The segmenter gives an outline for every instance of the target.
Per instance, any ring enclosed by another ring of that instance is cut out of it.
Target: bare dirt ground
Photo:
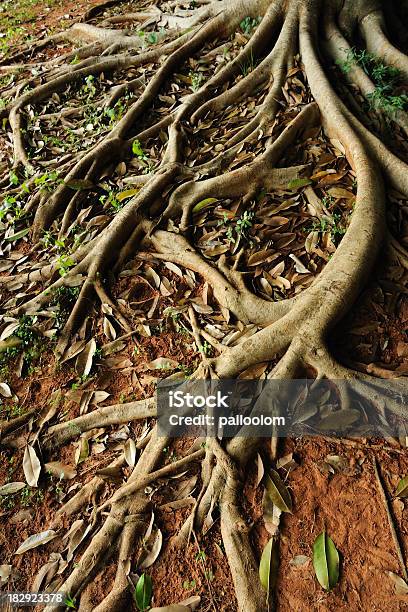
[[[314,437],[283,441],[279,456],[293,455],[290,469],[279,469],[293,499],[293,514],[286,514],[281,524],[280,560],[275,602],[279,612],[339,610],[388,612],[389,610],[408,610],[408,594],[396,591],[396,585],[387,572],[402,573],[373,464],[375,458],[390,502],[394,522],[405,558],[408,559],[408,507],[405,499],[393,497],[399,480],[408,473],[407,440],[329,440]],[[94,307],[77,341],[87,339],[90,328],[98,348],[90,374],[83,376],[83,364],[76,355],[56,368],[52,347],[41,333],[52,330],[51,324],[38,329],[33,319],[25,326],[32,334],[24,358],[20,352],[1,365],[1,380],[12,390],[12,397],[2,397],[1,408],[2,428],[8,419],[23,415],[27,410],[45,411],[55,402],[66,420],[96,409],[96,406],[133,401],[151,396],[157,378],[166,377],[168,368],[191,372],[203,358],[195,345],[186,308],[192,303],[202,325],[224,342],[227,336],[251,334],[251,330],[225,319],[207,285],[199,276],[173,265],[167,266],[150,253],[142,253],[128,263],[112,294],[126,308],[128,319],[137,333],[114,346],[111,343],[124,333],[107,306],[104,313]],[[245,260],[252,287],[260,294],[285,290],[288,297],[306,287],[327,261],[346,227],[356,185],[342,153],[317,129],[303,136],[306,146],[290,153],[301,164],[308,155],[315,165],[314,187],[340,217],[337,237],[312,226],[307,214],[307,195],[303,189],[293,195],[294,205],[285,208],[287,194],[274,194],[274,204],[283,203],[277,226],[262,215],[270,203],[268,194],[253,208],[258,244],[254,232],[245,245]],[[51,560],[62,560],[68,540],[60,537],[21,555],[14,555],[17,549],[28,536],[50,529],[59,506],[111,463],[128,439],[140,442],[152,425],[148,423],[113,426],[91,431],[84,444],[78,440],[44,451],[41,460],[71,466],[72,479],[61,479],[45,470],[36,487],[26,486],[16,494],[0,497],[0,564],[13,566],[1,590],[30,590],[39,572]],[[200,488],[199,468],[189,467],[181,479],[159,481],[149,489],[156,525],[163,532],[163,546],[157,559],[147,571],[153,582],[153,602],[156,607],[171,604],[198,595],[201,599],[198,611],[236,611],[235,596],[216,518],[206,534],[198,534],[184,550],[172,548],[171,542],[191,509],[192,496]],[[408,326],[407,271],[385,261],[330,343],[341,363],[382,376],[408,374]],[[3,52],[23,42],[27,36],[45,35],[72,24],[94,2],[80,0],[47,2],[22,0],[0,6],[0,30],[5,34]],[[240,217],[240,202],[220,202],[200,212],[196,220],[195,242],[207,256],[215,258],[232,249],[228,220]],[[317,583],[311,559],[314,538],[326,528],[341,555],[340,583],[327,594]],[[251,539],[260,558],[270,533],[265,528],[261,486],[256,484],[259,465],[254,462],[245,489],[245,520],[251,526]],[[0,483],[25,482],[23,467],[24,446],[29,432],[24,425],[17,448],[3,448],[0,453]],[[237,110],[207,122],[202,128],[209,143],[222,138],[243,123],[256,102],[251,98]],[[274,129],[279,131],[291,117],[292,106],[310,97],[299,64],[285,85],[287,106],[282,108]],[[94,607],[103,597],[114,579],[116,564],[107,562],[106,570],[87,589],[87,596]],[[309,273],[299,272],[288,254],[301,257],[307,253],[306,237],[312,231],[321,232],[320,252],[309,253]],[[186,66],[162,97],[162,108],[154,109],[164,114],[169,103],[192,79]],[[76,128],[69,119],[63,125],[49,127],[57,154],[69,132]],[[163,451],[174,461],[193,441],[179,439]],[[100,216],[94,221],[83,216],[82,230],[92,231],[92,223],[102,226],[112,209],[100,209]],[[114,488],[115,478],[121,479],[131,471],[127,463],[113,475],[103,476],[108,483],[105,495]],[[23,266],[29,242],[22,241],[13,249],[12,260]],[[81,517],[71,517],[58,528],[62,537],[72,525],[72,520],[89,517],[94,501],[90,500]],[[16,299],[15,289],[1,286],[3,311]],[[399,236],[405,238],[407,201],[404,215],[392,219]],[[64,296],[55,307],[63,320],[70,308],[70,296]],[[212,66],[193,57],[190,69],[203,74]],[[270,461],[270,445],[266,440],[260,455],[266,470]],[[123,168],[117,168],[116,180],[122,192],[132,186],[123,182]],[[72,48],[62,45],[52,51],[44,50],[44,60]],[[158,158],[156,141],[149,144],[151,164]],[[2,133],[3,157],[11,153],[6,133]],[[40,261],[49,256],[46,245],[31,261]],[[37,108],[36,113],[55,112],[61,100],[54,99],[55,109]],[[33,152],[39,141],[34,128],[30,134]],[[232,54],[244,32],[228,43]],[[81,544],[73,553],[73,564],[81,555]],[[137,549],[132,560],[133,572],[139,562]],[[253,151],[242,151],[241,164]],[[159,366],[153,362],[161,357],[169,361]],[[192,134],[191,154],[193,160],[196,150]],[[98,87],[104,88],[107,77],[102,76]],[[256,374],[265,375],[267,363]],[[7,264],[1,268],[1,275],[8,271]],[[273,250],[267,242],[273,236]],[[86,140],[86,129],[79,136]]]

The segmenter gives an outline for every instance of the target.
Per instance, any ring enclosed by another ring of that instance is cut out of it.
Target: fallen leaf
[[[390,571],[387,572],[389,576],[394,583],[394,586],[396,595],[407,595],[408,593],[408,584],[405,582],[406,581],[396,574]]]
[[[128,465],[132,468],[134,467],[136,459],[136,445],[134,440],[130,438],[125,442],[124,447],[124,449],[125,459]]]
[[[37,573],[35,578],[31,586],[31,591],[36,592],[40,591],[42,586],[47,587],[49,583],[55,576],[59,568],[60,562],[62,561],[62,557],[60,553],[50,553],[49,561],[42,566]]]
[[[27,551],[47,543],[56,537],[57,533],[53,530],[46,530],[46,531],[35,534],[27,538],[20,546],[14,554],[22,554]]]
[[[48,471],[51,475],[56,477],[61,480],[69,480],[75,477],[77,472],[73,467],[62,463],[57,461],[51,462],[44,464],[45,471]]]
[[[68,181],[64,182],[65,185],[72,189],[76,191],[92,189],[94,187],[94,183],[92,181],[85,179],[69,179]]]
[[[118,201],[120,202],[139,193],[140,189],[134,188],[133,189],[129,189],[119,193],[115,196]]]
[[[92,367],[93,358],[95,354],[97,346],[96,341],[92,338],[85,346],[84,350],[80,353],[77,359],[76,364],[76,369],[77,373],[81,376],[87,376],[89,373]]]
[[[177,367],[179,365],[178,362],[169,358],[164,357],[160,357],[146,364],[145,365],[145,369],[153,370],[158,369],[173,369]]]
[[[262,554],[259,567],[259,576],[262,587],[264,588],[267,594],[267,601],[269,600],[270,590],[271,586],[273,588],[276,582],[278,566],[278,556],[277,541],[273,536],[266,545]]]
[[[338,473],[345,472],[349,469],[349,463],[347,459],[345,457],[336,455],[327,455],[325,459],[325,462],[329,464]]]
[[[333,542],[324,530],[316,539],[313,545],[313,563],[317,579],[322,587],[326,590],[330,590],[337,584],[339,577],[339,554]]]
[[[290,494],[287,488],[276,471],[270,469],[270,475],[266,475],[266,481],[265,483],[266,489],[273,503],[283,512],[292,513],[292,502]]]
[[[38,480],[41,472],[41,465],[36,453],[33,447],[28,444],[25,449],[23,460],[23,469],[26,480],[29,485],[33,487],[37,487]]]
[[[312,184],[313,181],[308,178],[297,178],[299,179],[294,179],[289,182],[287,186],[287,188],[291,190],[295,190],[308,185]]]
[[[9,242],[13,242],[18,240],[28,234],[30,230],[30,228],[26,228],[17,232],[12,235],[8,236],[5,240]]]
[[[149,606],[151,601],[152,593],[152,582],[151,577],[143,573],[138,580],[135,588],[134,595],[135,600],[139,610],[146,610]]]
[[[395,492],[395,497],[399,497],[401,498],[408,497],[408,476],[404,476],[399,482],[397,488]]]
[[[83,462],[89,455],[89,444],[88,440],[85,436],[81,436],[78,442],[75,452],[74,459],[75,457],[75,462],[77,465]]]
[[[354,409],[341,409],[333,412],[326,417],[322,419],[316,426],[316,428],[322,431],[337,430],[341,431],[352,424],[360,418],[361,414],[358,410]]]
[[[12,565],[0,565],[0,579],[2,584],[7,583],[9,578],[10,578],[12,571]]]
[[[278,460],[275,466],[279,469],[284,469],[287,471],[292,470],[298,467],[298,463],[296,461],[293,457],[293,453],[289,453],[291,454],[286,455]]]
[[[155,562],[159,555],[162,547],[163,541],[162,533],[160,529],[157,529],[156,533],[150,537],[148,541],[145,545],[146,549],[143,553],[141,559],[138,564],[139,569],[145,569],[151,566]]]
[[[289,564],[295,567],[301,567],[309,563],[310,561],[310,557],[303,555],[297,555],[289,561]]]
[[[194,205],[192,212],[193,214],[199,212],[208,206],[218,201],[218,200],[219,199],[210,197],[203,200]]]
[[[27,483],[21,482],[10,482],[0,487],[0,496],[10,495],[15,493],[19,491],[25,487]]]
[[[6,383],[0,383],[0,395],[7,398],[12,397],[12,392],[8,384]]]
[[[259,453],[257,453],[257,472],[256,487],[258,487],[262,480],[265,472],[263,462],[261,457]]]

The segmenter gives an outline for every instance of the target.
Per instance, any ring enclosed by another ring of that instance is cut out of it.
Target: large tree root
[[[134,178],[140,189],[92,241],[72,253],[73,267],[59,279],[55,261],[35,271],[2,278],[0,282],[47,283],[46,287],[14,310],[14,314],[35,313],[50,302],[53,291],[80,277],[81,290],[56,346],[59,358],[82,323],[95,296],[115,309],[106,286],[108,271],[119,272],[123,264],[142,248],[148,248],[156,258],[197,272],[210,286],[218,303],[242,322],[261,329],[232,348],[213,341],[219,356],[204,359],[194,378],[210,374],[222,378],[235,377],[248,368],[262,362],[274,362],[273,379],[294,378],[312,367],[319,377],[359,378],[362,392],[376,400],[369,377],[338,364],[327,349],[328,334],[356,300],[375,263],[382,242],[386,240],[395,258],[407,267],[408,256],[404,248],[386,231],[384,178],[408,197],[407,168],[337,95],[320,61],[318,43],[320,26],[329,55],[335,61],[342,61],[355,43],[354,32],[359,28],[369,51],[400,70],[408,78],[408,58],[386,40],[380,0],[367,2],[303,0],[208,2],[195,13],[174,19],[174,27],[181,27],[182,35],[139,54],[134,37],[88,24],[77,25],[64,35],[92,43],[81,48],[81,61],[73,66],[52,66],[42,83],[11,101],[6,109],[14,136],[15,162],[36,171],[26,155],[22,119],[25,108],[88,76],[156,63],[160,65],[144,90],[112,130],[83,157],[67,161],[66,181],[46,197],[34,196],[29,205],[35,215],[33,236],[36,241],[43,230],[60,221],[60,237],[64,236],[80,212],[83,200],[65,184],[71,180],[98,181],[110,168],[128,156],[136,139],[146,142],[167,130],[168,138],[159,168],[153,174]],[[261,190],[285,189],[290,181],[311,176],[309,165],[282,167],[281,160],[304,132],[321,123],[327,136],[341,143],[357,180],[356,203],[347,232],[330,260],[308,288],[294,298],[273,302],[257,297],[247,285],[236,261],[232,268],[224,256],[216,265],[197,252],[191,234],[193,207],[206,198],[237,198],[247,206]],[[180,472],[192,463],[202,461],[202,488],[190,517],[175,542],[181,546],[193,529],[201,529],[209,513],[219,501],[221,530],[240,612],[264,612],[266,604],[258,576],[258,564],[240,502],[244,473],[260,442],[256,439],[241,437],[220,443],[212,438],[177,461],[160,467],[159,462],[168,440],[159,438],[153,430],[128,480],[104,500],[104,480],[97,475],[60,509],[54,523],[102,497],[92,516],[93,538],[59,589],[80,600],[80,610],[91,610],[85,589],[110,556],[117,553],[118,563],[113,588],[95,609],[99,612],[127,607],[129,565],[132,551],[145,528],[150,503],[143,489],[158,479]],[[182,63],[218,37],[229,36],[245,17],[263,16],[256,32],[237,56],[157,123],[139,126],[163,88]],[[230,138],[224,151],[200,166],[188,167],[183,148],[191,126],[254,93],[260,86],[268,88],[265,99],[247,123]],[[264,148],[250,164],[233,170],[228,169],[243,145],[252,144],[274,124],[281,101],[282,87],[296,52],[300,53],[314,102],[300,106],[279,136],[268,139]],[[155,399],[120,405],[108,406],[48,428],[43,440],[44,450],[54,449],[88,430],[155,416]],[[347,76],[366,98],[373,92],[373,83],[357,64]],[[135,77],[113,89],[108,96],[109,105],[141,84]],[[192,311],[189,318],[198,349],[202,348],[199,327]],[[242,63],[250,59],[260,63],[241,79]],[[404,111],[391,118],[407,132],[408,122]],[[114,310],[124,331],[132,329],[122,312]],[[107,2],[87,15],[89,20],[114,2]],[[110,464],[113,470],[122,468],[123,459]],[[390,403],[390,410],[398,414],[399,407]],[[96,57],[97,49],[104,51],[103,57]]]

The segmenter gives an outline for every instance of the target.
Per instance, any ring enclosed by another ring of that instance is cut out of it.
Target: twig
[[[403,576],[406,582],[408,580],[408,575],[401,546],[399,540],[394,523],[394,520],[391,511],[390,506],[381,478],[378,466],[376,459],[373,460],[374,472],[376,477],[381,498],[383,502],[389,524],[390,529],[395,548],[400,564]]]

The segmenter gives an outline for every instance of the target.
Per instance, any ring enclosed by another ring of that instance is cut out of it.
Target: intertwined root
[[[196,376],[210,373],[218,377],[233,377],[256,363],[279,359],[272,375],[276,378],[296,377],[305,367],[312,366],[319,376],[356,376],[332,360],[325,344],[329,331],[353,304],[373,265],[385,233],[383,172],[399,191],[408,196],[406,164],[390,152],[338,98],[319,59],[317,45],[319,20],[326,50],[334,61],[340,61],[353,45],[352,34],[358,23],[369,51],[395,66],[408,79],[408,59],[386,40],[380,2],[345,2],[339,17],[336,2],[300,1],[226,0],[205,4],[195,12],[174,19],[174,36],[149,51],[139,51],[140,38],[87,24],[78,24],[64,34],[40,43],[37,48],[64,38],[88,43],[74,53],[80,63],[68,64],[74,52],[50,62],[42,84],[30,79],[31,90],[9,102],[3,116],[8,114],[13,133],[15,163],[35,172],[25,150],[22,120],[23,108],[87,77],[164,60],[144,90],[112,130],[81,159],[68,159],[64,181],[53,193],[33,199],[28,206],[35,214],[32,237],[36,240],[58,218],[62,237],[81,212],[84,200],[68,186],[74,180],[95,182],[128,155],[136,139],[146,143],[167,128],[169,137],[160,167],[153,175],[139,176],[140,190],[93,240],[72,253],[73,268],[63,277],[57,277],[55,262],[17,278],[22,283],[43,282],[46,288],[15,310],[15,314],[36,312],[49,302],[52,290],[69,284],[74,277],[82,277],[80,294],[58,341],[57,354],[61,357],[95,296],[115,308],[102,281],[108,270],[119,268],[142,247],[152,250],[156,257],[195,271],[212,287],[215,299],[239,320],[262,328],[238,346],[227,348],[215,343],[220,355],[204,361]],[[341,142],[358,181],[357,200],[347,233],[323,271],[303,294],[280,302],[269,302],[251,293],[237,267],[230,268],[222,257],[217,267],[197,252],[189,234],[192,210],[202,199],[239,197],[248,203],[260,189],[271,190],[308,175],[308,165],[280,168],[279,161],[301,133],[321,122],[328,137]],[[143,489],[149,482],[181,470],[190,462],[203,460],[202,489],[191,516],[176,543],[181,544],[193,529],[199,529],[216,501],[220,503],[221,531],[241,612],[260,612],[266,608],[247,526],[241,515],[239,497],[246,465],[257,449],[258,440],[236,438],[224,445],[208,439],[205,450],[196,449],[173,465],[156,468],[167,440],[158,438],[154,431],[128,481],[94,512],[94,535],[77,566],[58,589],[78,598],[111,553],[119,557],[113,589],[97,607],[97,611],[119,609],[126,605],[130,552],[144,530],[149,503]],[[257,31],[240,53],[164,119],[140,130],[139,123],[177,67],[214,38],[229,35],[246,16],[264,15]],[[218,111],[267,84],[268,92],[255,117],[231,138],[225,151],[199,167],[190,167],[185,163],[184,146],[187,125],[193,125],[208,113]],[[301,54],[314,102],[304,106],[276,139],[270,139],[263,151],[250,165],[227,171],[243,144],[253,143],[275,123],[282,86],[297,50]],[[154,416],[154,400],[142,402],[104,408],[48,429],[43,447],[55,448],[88,429]],[[74,513],[103,490],[104,482],[96,476],[59,511],[56,520]],[[357,64],[348,75],[366,96],[372,92],[372,83]],[[111,90],[107,104],[112,105],[124,92],[140,87],[138,78]],[[406,250],[393,238],[388,241],[395,256],[407,266]],[[234,83],[245,61],[261,60],[250,73]],[[407,117],[401,111],[392,119],[407,131]],[[200,343],[200,331],[192,318],[196,344]],[[124,316],[117,310],[124,331],[130,329]],[[84,596],[80,609],[87,610],[90,605]],[[98,11],[92,9],[87,18],[94,18]],[[163,194],[171,192],[165,206]]]

